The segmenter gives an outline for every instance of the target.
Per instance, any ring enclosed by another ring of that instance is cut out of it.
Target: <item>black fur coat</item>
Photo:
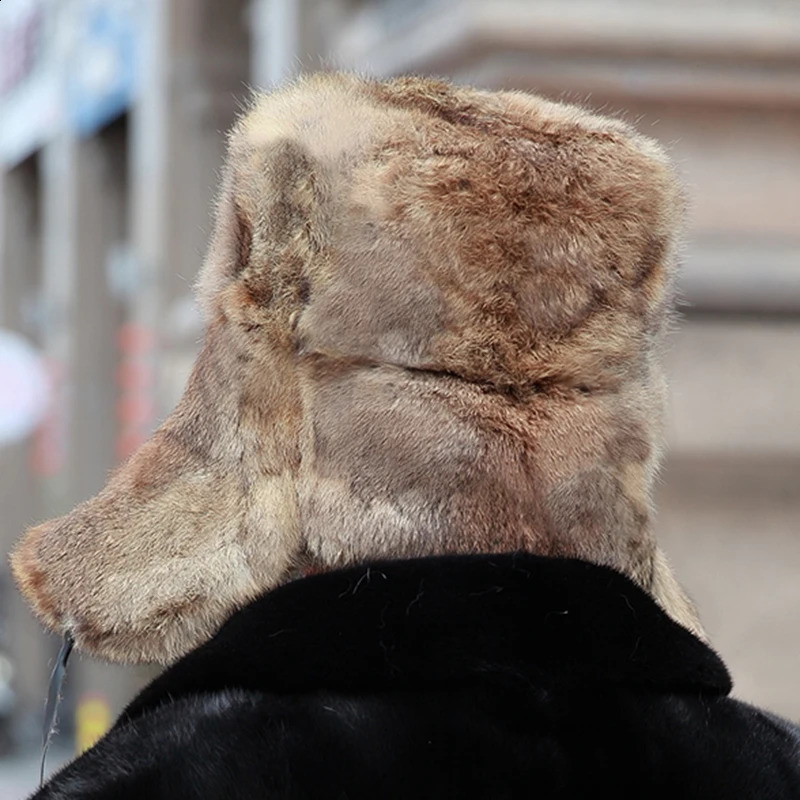
[[[728,697],[731,685],[726,668],[713,651],[667,617],[647,595],[621,574],[585,562],[521,555],[457,556],[381,563],[302,579],[268,594],[233,616],[213,639],[160,676],[129,707],[106,738],[55,777],[37,796],[40,800],[196,798],[266,799],[457,798],[635,798],[639,800],[761,800],[800,798],[800,731],[786,722]]]

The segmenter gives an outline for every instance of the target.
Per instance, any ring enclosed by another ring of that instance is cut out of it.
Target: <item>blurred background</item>
[[[737,695],[800,721],[800,2],[794,0],[118,0],[4,0],[0,5],[0,330],[0,551],[6,552],[27,525],[65,512],[100,489],[109,471],[136,448],[178,399],[203,332],[190,291],[205,248],[225,133],[252,87],[270,87],[306,70],[345,68],[383,76],[406,72],[432,73],[491,88],[520,88],[621,115],[668,147],[688,187],[691,209],[681,288],[683,320],[670,342],[670,447],[659,491],[659,536],[682,581],[696,600],[713,642],[733,672]],[[4,559],[0,567],[0,769],[0,797],[32,787],[48,677],[59,642],[43,633],[15,591]],[[150,673],[108,666],[76,657],[69,671],[54,762],[91,744]]]

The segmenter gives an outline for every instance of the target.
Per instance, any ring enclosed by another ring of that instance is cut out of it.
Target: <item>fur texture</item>
[[[675,623],[636,584],[609,569],[583,562],[521,555],[462,556],[386,562],[308,578],[277,589],[232,617],[213,639],[161,675],[134,703],[100,743],[53,779],[36,800],[123,800],[130,798],[257,800],[264,798],[424,798],[582,800],[590,796],[637,800],[796,800],[800,797],[800,731],[794,726],[726,697],[731,685],[724,665],[708,647]]]
[[[664,152],[622,123],[522,93],[479,91],[415,77],[378,83],[347,75],[318,75],[257,100],[232,133],[213,235],[198,287],[208,323],[206,340],[183,399],[171,417],[95,498],[62,518],[30,530],[11,560],[19,584],[48,626],[72,629],[80,647],[111,659],[171,661],[211,635],[234,609],[307,567],[328,569],[377,558],[520,549],[614,566],[649,591],[677,621],[699,633],[699,621],[654,541],[651,526],[651,488],[660,453],[664,384],[658,355],[669,313],[682,200]]]

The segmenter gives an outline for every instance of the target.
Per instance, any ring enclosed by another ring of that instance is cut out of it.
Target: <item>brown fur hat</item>
[[[651,527],[651,489],[661,447],[664,383],[658,356],[669,314],[682,200],[675,178],[660,147],[622,123],[523,93],[478,91],[418,77],[378,82],[340,74],[312,76],[257,100],[232,133],[212,244],[199,282],[208,335],[183,399],[169,419],[96,497],[62,518],[30,530],[12,559],[22,589],[49,626],[73,629],[80,646],[113,659],[170,661],[212,633],[234,608],[309,566],[325,569],[379,557],[516,550],[581,558],[616,567],[650,591],[674,618],[699,632],[697,617],[655,544]]]

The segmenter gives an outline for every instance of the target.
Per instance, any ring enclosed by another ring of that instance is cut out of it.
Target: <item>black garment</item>
[[[787,722],[727,697],[731,684],[725,667],[713,651],[665,615],[650,597],[621,574],[586,562],[517,555],[459,556],[387,562],[302,579],[266,595],[233,616],[214,638],[161,675],[132,703],[105,739],[56,776],[37,798],[171,798],[323,798],[355,800],[362,798],[487,798],[583,799],[593,797],[688,800],[800,798],[800,731]]]

